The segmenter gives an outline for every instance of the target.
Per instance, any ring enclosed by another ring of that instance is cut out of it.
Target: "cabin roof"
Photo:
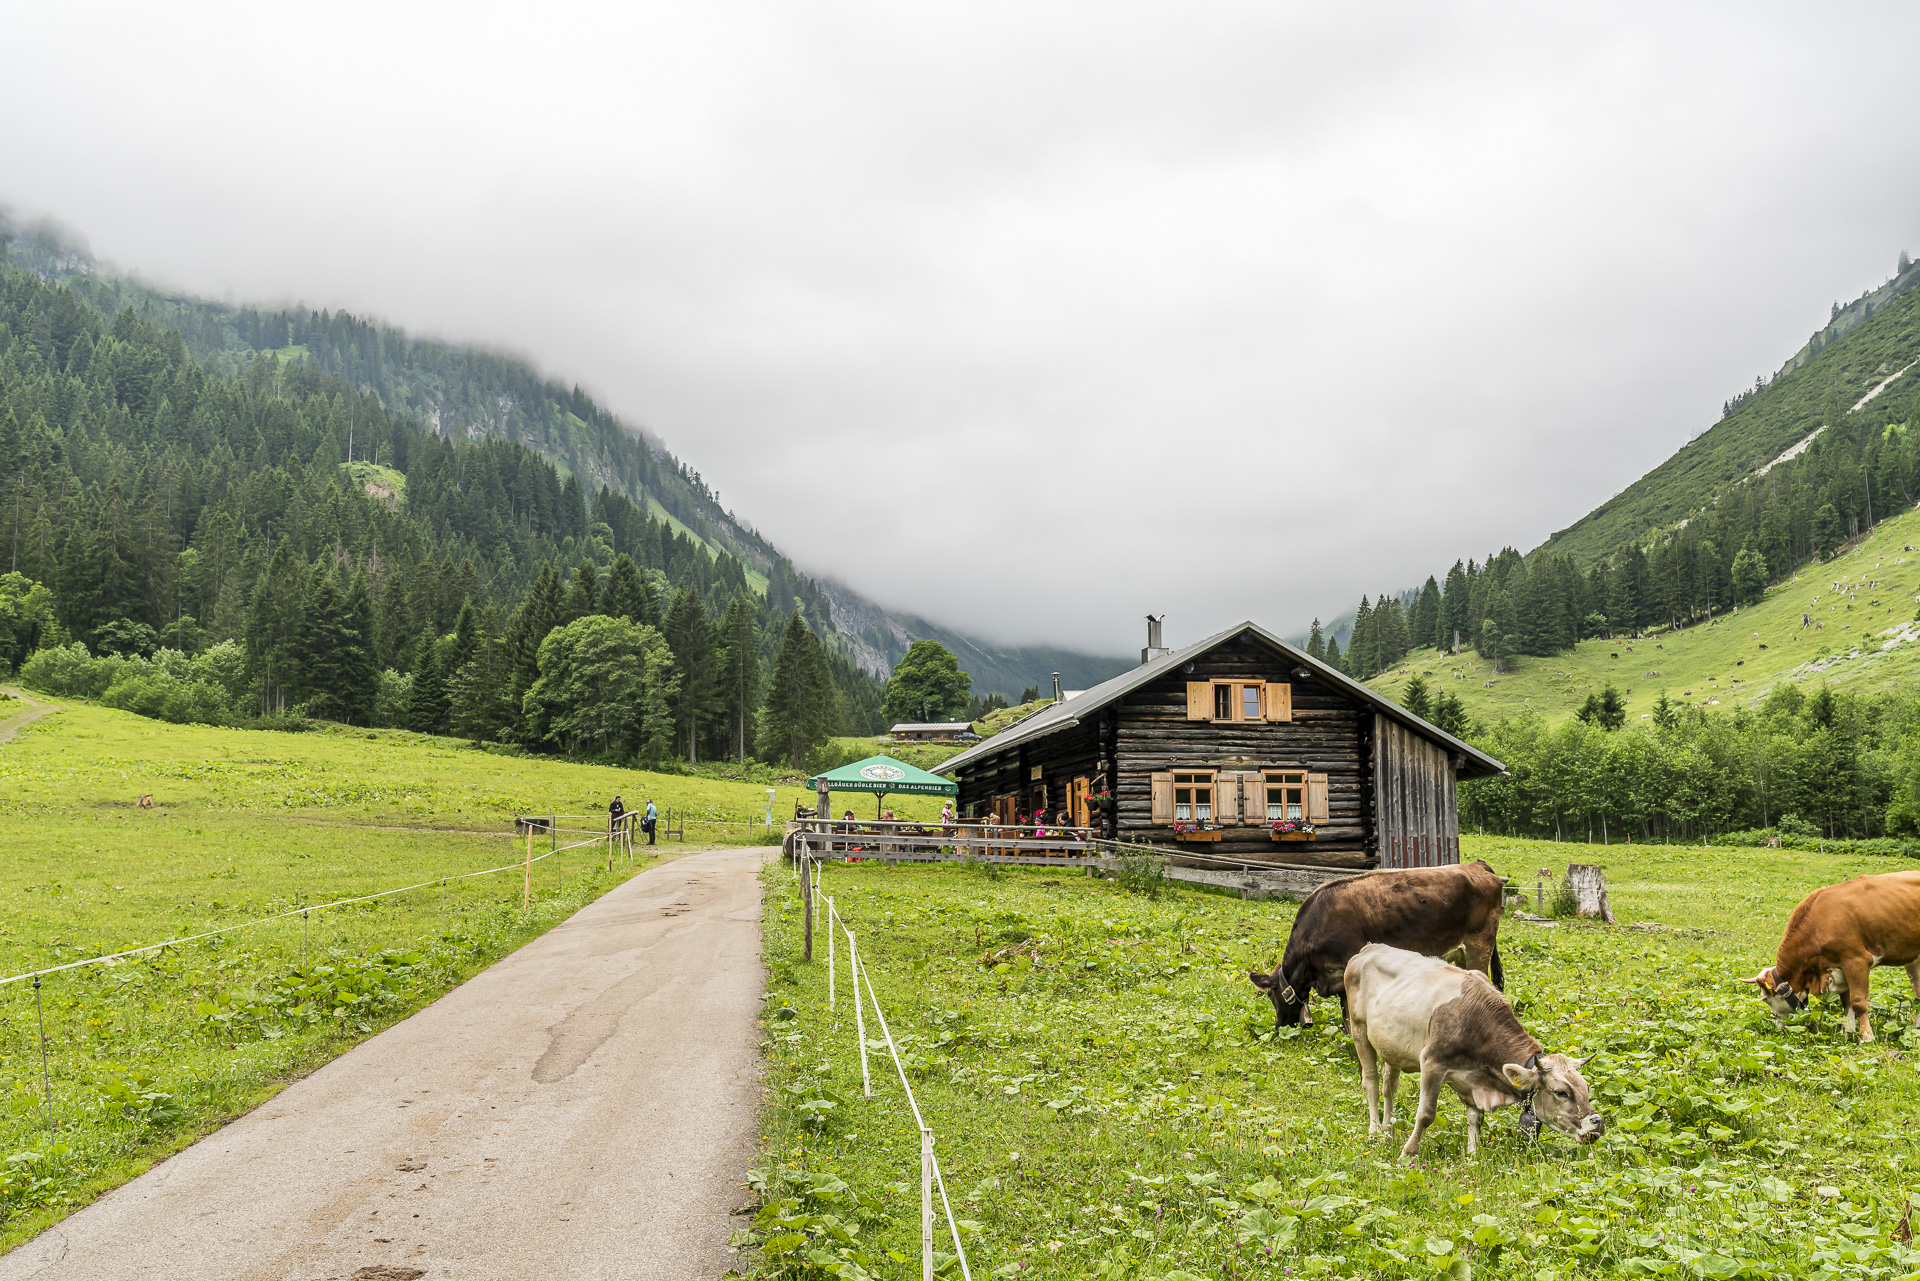
[[[1329,685],[1462,758],[1459,778],[1483,777],[1506,773],[1504,764],[1254,623],[1248,620],[1188,646],[1169,652],[1085,691],[1066,697],[935,767],[938,773],[953,774],[976,762],[1043,735],[1078,724],[1082,717],[1103,709],[1146,684],[1175,673],[1186,664],[1243,634],[1250,634]]]
[[[953,722],[921,723],[902,723],[893,725],[889,731],[893,733],[946,731],[955,732],[970,732],[973,724],[964,720]]]

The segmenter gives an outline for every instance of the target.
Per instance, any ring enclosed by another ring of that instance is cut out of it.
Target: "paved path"
[[[26,709],[0,719],[0,743],[11,741],[20,728],[57,710],[57,705],[37,701],[20,689],[13,687],[4,687],[6,692],[28,704]],[[0,703],[0,710],[10,712],[14,710],[4,703]]]
[[[759,1088],[756,1021],[762,989],[759,867],[767,851],[748,847],[689,855],[646,871],[425,1009],[301,1080],[256,1110],[0,1259],[0,1281],[31,1277],[52,1281],[184,1281],[322,1281],[329,1278],[610,1279],[641,1281],[717,1278],[729,1265],[730,1213],[748,1200],[741,1179],[755,1152]]]

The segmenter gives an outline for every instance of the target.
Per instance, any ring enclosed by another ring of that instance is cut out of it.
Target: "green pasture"
[[[523,860],[528,847],[511,829],[514,814],[575,814],[556,839],[537,838],[534,855],[603,830],[605,802],[617,791],[635,809],[647,798],[690,815],[689,845],[763,839],[764,786],[484,753],[456,740],[340,728],[297,734],[169,725],[110,709],[64,702],[0,749],[0,978],[332,901],[427,882],[415,892],[283,920],[101,966],[48,975],[37,1010],[30,982],[0,986],[0,1246],[14,1243],[272,1094],[286,1082],[429,1001],[645,866],[646,859],[607,870],[604,844],[558,853],[533,865],[533,911],[521,912],[522,871],[454,879]],[[45,1016],[53,1132],[42,1085],[38,1018]],[[798,788],[778,788],[775,819],[791,812]],[[28,699],[4,704],[6,719],[31,709]]]
[[[1590,1276],[1904,1278],[1920,1273],[1902,1224],[1908,1197],[1920,1189],[1920,1034],[1903,972],[1876,971],[1877,1045],[1847,1042],[1830,1007],[1777,1028],[1741,979],[1767,962],[1791,905],[1817,886],[1907,863],[1767,850],[1565,845],[1467,837],[1467,851],[1529,887],[1538,869],[1602,860],[1620,925],[1506,923],[1500,940],[1511,995],[1524,1023],[1553,1050],[1595,1055],[1586,1072],[1612,1128],[1590,1148],[1555,1135],[1524,1142],[1511,1112],[1494,1113],[1480,1155],[1466,1158],[1464,1112],[1448,1094],[1415,1166],[1396,1159],[1415,1087],[1402,1083],[1403,1117],[1393,1144],[1367,1140],[1357,1065],[1332,1002],[1316,1002],[1316,1026],[1269,1040],[1273,1012],[1245,978],[1279,957],[1296,907],[1168,888],[1157,899],[1061,871],[830,864],[823,880],[857,937],[939,1149],[975,1277],[1561,1277]],[[918,1142],[885,1049],[872,1056],[873,1098],[863,1098],[845,951],[838,953],[837,1008],[828,1009],[825,931],[805,964],[792,869],[770,866],[766,942],[771,977],[765,1028],[770,1107],[758,1166],[757,1276],[917,1276]]]
[[[1661,692],[1680,705],[1733,707],[1756,702],[1780,682],[1826,684],[1868,693],[1920,677],[1920,626],[1913,626],[1920,593],[1920,553],[1903,550],[1920,544],[1920,510],[1888,520],[1830,562],[1805,566],[1793,579],[1769,589],[1762,603],[1677,632],[1659,632],[1639,641],[1582,640],[1568,656],[1514,658],[1503,674],[1470,649],[1457,657],[1426,647],[1368,683],[1391,698],[1400,698],[1416,673],[1435,690],[1458,694],[1473,716],[1487,721],[1528,711],[1555,721],[1576,711],[1588,696],[1611,682],[1627,697],[1630,723],[1649,713]],[[1854,586],[1854,601],[1831,589],[1835,581]],[[1803,611],[1823,625],[1817,629],[1801,627]]]

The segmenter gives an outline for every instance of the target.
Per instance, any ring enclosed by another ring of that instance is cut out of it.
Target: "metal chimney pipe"
[[[1052,677],[1053,701],[1056,703],[1060,702],[1062,697],[1061,688],[1060,677],[1058,672],[1053,672]]]
[[[1143,665],[1170,652],[1164,646],[1162,639],[1162,624],[1164,616],[1156,617],[1148,614],[1148,644],[1141,652],[1140,662]]]

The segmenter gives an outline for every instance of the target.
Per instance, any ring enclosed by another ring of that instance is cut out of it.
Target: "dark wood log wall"
[[[968,817],[988,815],[995,797],[1009,794],[1017,797],[1016,806],[1023,814],[1034,810],[1037,791],[1044,784],[1047,810],[1054,815],[1068,806],[1072,781],[1076,777],[1094,778],[1098,773],[1100,723],[1096,721],[1058,730],[976,764],[959,780],[960,790],[957,800],[958,811]],[[1032,777],[1035,766],[1042,771],[1039,780]]]
[[[1384,716],[1374,716],[1372,761],[1378,802],[1379,866],[1396,868],[1429,867],[1457,863],[1459,856],[1454,766],[1448,751]]]
[[[1119,705],[1117,815],[1119,836],[1218,858],[1342,867],[1372,866],[1372,853],[1362,775],[1361,733],[1364,709],[1332,687],[1295,676],[1292,664],[1257,642],[1251,645],[1227,645],[1205,656],[1191,674],[1175,673],[1128,695]],[[1311,842],[1274,842],[1262,817],[1250,824],[1224,825],[1220,842],[1182,846],[1152,818],[1151,774],[1184,768],[1248,771],[1293,768],[1328,775],[1328,815]],[[1265,680],[1292,685],[1292,722],[1220,723],[1187,719],[1187,680]]]

